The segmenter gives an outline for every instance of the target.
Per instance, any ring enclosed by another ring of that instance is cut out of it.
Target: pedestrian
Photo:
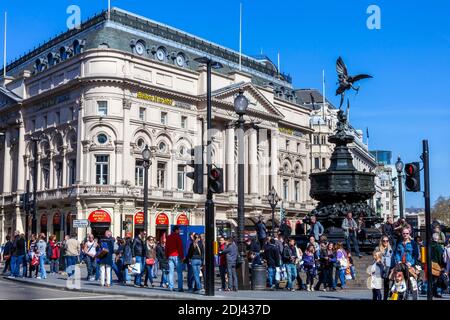
[[[445,234],[441,231],[441,227],[438,223],[437,226],[436,224],[433,230],[433,234],[434,233],[438,234],[438,238],[437,243],[438,243],[443,247],[445,246],[445,242],[446,238]]]
[[[276,246],[275,239],[270,238],[266,244],[265,243],[263,255],[267,265],[268,271],[268,278],[269,286],[270,290],[274,290],[277,286],[276,275],[276,269],[280,267],[280,261],[281,259],[278,247]]]
[[[154,238],[152,236],[148,236],[146,240],[146,249],[145,270],[145,274],[144,287],[149,287],[148,285],[148,281],[150,281],[151,288],[152,287],[154,287],[153,282],[153,274],[152,270],[155,264],[156,256],[156,246]]]
[[[358,226],[356,222],[353,218],[352,216],[352,212],[348,212],[342,223],[342,229],[344,230],[344,234],[346,243],[346,248],[348,252],[352,252],[351,251],[350,239],[353,243],[355,251],[355,252],[361,259],[362,255],[360,254],[357,236]]]
[[[291,236],[292,232],[292,227],[290,226],[290,222],[286,219],[288,218],[283,218],[283,219],[280,226],[279,231],[283,236],[284,239],[288,239]]]
[[[24,234],[22,234],[18,231],[15,231],[15,235],[13,245],[12,262],[11,267],[13,271],[12,274],[13,277],[23,277],[23,272],[25,269],[25,274],[26,272],[26,268],[24,265],[24,260],[26,257],[26,243]],[[21,265],[22,267],[22,276],[20,272],[20,270]]]
[[[100,240],[99,245],[100,250],[97,256],[99,260],[100,272],[100,284],[103,288],[106,282],[106,287],[111,287],[111,273],[113,261],[114,243],[115,241],[110,230],[106,230],[104,238]]]
[[[168,279],[169,269],[168,260],[165,255],[165,244],[166,242],[164,237],[161,237],[161,239],[158,244],[156,250],[156,254],[159,265],[159,267],[161,270],[161,278],[160,287],[167,288],[168,288]]]
[[[67,273],[65,271],[67,267],[66,245],[67,242],[70,238],[69,234],[64,237],[64,239],[61,244],[61,253],[59,267],[62,275],[66,275],[67,277]]]
[[[437,291],[441,286],[439,282],[443,273],[445,272],[444,263],[443,256],[444,258],[444,251],[442,247],[439,242],[440,240],[440,234],[435,232],[432,236],[431,249],[432,277],[432,289],[433,297],[442,298],[442,295]]]
[[[361,241],[361,242],[363,245],[366,239],[365,222],[363,216],[359,216],[358,218],[357,225],[357,240]]]
[[[449,277],[450,277],[450,237],[447,242],[447,245],[444,250],[444,256],[443,258],[445,265],[446,272]]]
[[[56,239],[56,235],[52,234],[49,238],[49,240],[48,244],[50,247],[51,251],[51,255],[47,257],[50,261],[50,275],[54,275],[58,273],[59,269],[60,249],[60,243],[58,243]]]
[[[322,277],[319,277],[319,281],[315,287],[316,291],[320,290],[320,284],[323,283],[324,287],[323,291],[327,291],[327,289],[331,291],[336,291],[335,285],[333,277],[333,272],[334,266],[336,262],[336,254],[334,250],[334,245],[331,241],[330,243],[324,244],[324,248],[321,248],[320,256],[319,260],[320,262],[320,266]],[[322,247],[322,242],[321,245]]]
[[[336,258],[337,264],[336,262],[337,274],[336,281],[334,282],[337,282],[337,278],[339,278],[341,286],[341,290],[345,289],[346,287],[346,282],[345,273],[347,268],[349,264],[346,251],[345,251],[341,242],[336,243]]]
[[[315,238],[312,234],[309,238],[309,242],[308,242],[307,246],[312,245],[317,256],[317,258],[320,258],[320,246],[318,242],[316,242]]]
[[[227,287],[226,280],[227,273],[226,256],[224,255],[220,255],[219,253],[219,272],[221,280],[221,291],[225,291]],[[218,252],[220,252],[224,250],[226,246],[226,243],[224,237],[220,237],[219,239]]]
[[[382,261],[382,253],[379,251],[374,251],[373,253],[374,263],[370,266],[368,268],[367,272],[370,276],[368,280],[368,285],[371,290],[372,288],[373,300],[382,300],[381,290],[383,286],[382,281],[384,274],[384,267]]]
[[[6,242],[3,248],[2,257],[2,258],[4,262],[4,268],[2,273],[5,274],[9,271],[7,270],[9,270],[11,274],[11,262],[12,244],[10,235],[7,235],[6,238]]]
[[[303,253],[298,244],[296,247],[298,259],[298,263],[296,264],[297,272],[297,281],[298,289],[300,290],[304,290],[305,288],[301,277],[301,273],[303,269]]]
[[[407,288],[407,287],[403,272],[397,270],[394,274],[394,282],[391,288],[390,293],[390,300],[404,300],[406,294]]]
[[[176,269],[178,278],[178,291],[183,293],[183,269],[182,271],[184,257],[184,253],[183,246],[181,238],[179,234],[180,230],[179,226],[174,226],[171,234],[167,237],[165,250],[166,256],[168,260],[169,266],[169,290],[172,291],[174,290],[174,275]]]
[[[402,231],[402,239],[396,243],[397,245],[394,251],[394,261],[395,265],[402,263],[408,265],[408,267],[415,266],[419,255],[418,247],[415,243],[415,241],[411,239],[410,232],[410,227],[404,227]]]
[[[393,220],[392,216],[389,216],[387,219],[386,223],[383,224],[382,229],[382,234],[388,237],[391,247],[394,248],[395,246],[395,236],[394,231]]]
[[[131,282],[131,276],[128,271],[128,267],[133,264],[132,244],[132,240],[130,235],[126,235],[126,237],[123,246],[123,251],[121,254],[122,261],[123,267],[123,284],[126,285]]]
[[[68,235],[66,235],[67,240],[66,241],[65,245],[66,263],[66,271],[68,278],[69,279],[74,278],[73,277],[75,273],[75,267],[77,263],[78,258],[80,254],[80,245],[79,241],[75,238]]]
[[[386,300],[388,299],[390,288],[390,281],[389,276],[393,267],[394,262],[393,261],[393,257],[394,253],[392,248],[390,242],[388,235],[383,235],[378,246],[374,252],[381,252],[381,260],[383,267],[383,276],[382,274],[383,282],[383,299]]]
[[[225,255],[226,257],[227,268],[228,280],[228,289],[225,291],[238,291],[237,278],[236,268],[238,256],[238,250],[237,246],[232,238],[228,238],[227,240],[227,244],[225,248],[220,254]]]
[[[142,277],[145,272],[145,265],[146,247],[145,243],[146,235],[146,231],[142,230],[135,236],[132,245],[132,251],[133,259],[134,263],[140,265],[140,273],[135,275],[134,284],[135,287],[143,287],[142,281]]]
[[[315,250],[314,245],[310,244],[308,244],[305,254],[303,256],[303,267],[305,271],[306,275],[306,283],[307,291],[314,291],[314,279],[316,276],[316,261]]]
[[[324,232],[324,228],[320,222],[318,221],[317,220],[316,216],[311,216],[310,221],[310,226],[309,235],[315,237],[313,238],[317,241],[319,241]]]
[[[299,257],[298,257],[294,238],[290,238],[288,242],[284,247],[282,259],[287,271],[287,276],[288,280],[287,285],[287,290],[293,292],[295,291],[294,284],[297,278],[297,266]]]
[[[255,238],[249,238],[250,243],[248,251],[251,259],[251,264],[252,268],[256,265],[262,265],[261,256],[261,250],[260,241]]]
[[[203,264],[204,258],[204,248],[203,243],[200,242],[200,235],[194,234],[193,238],[193,242],[191,243],[187,253],[187,259],[192,267],[193,275],[193,282],[190,286],[191,288],[195,288],[194,293],[203,293],[202,285],[200,279],[201,268]]]
[[[188,291],[192,292],[193,290],[192,285],[195,284],[193,270],[192,265],[191,265],[188,257],[186,256],[183,262],[186,265],[187,269],[187,279]],[[189,252],[188,251],[192,243],[194,242],[195,232],[190,232],[187,241],[185,249],[185,252]]]
[[[296,236],[300,236],[305,234],[305,226],[307,226],[303,223],[303,219],[302,221],[301,219],[297,221],[295,227],[295,234]]]
[[[38,278],[39,268],[39,257],[37,247],[37,242],[36,235],[32,234],[30,238],[29,243],[27,255],[28,267],[28,277],[31,278],[33,277],[33,272],[35,272],[34,278]],[[26,278],[26,271],[24,275]]]
[[[98,243],[94,241],[94,235],[90,233],[87,237],[87,241],[85,241],[83,250],[87,271],[87,281],[94,281],[95,279],[96,267],[96,258]]]
[[[39,260],[39,264],[40,276],[36,278],[41,279],[46,279],[47,277],[45,266],[46,254],[47,243],[45,242],[46,237],[44,233],[40,233],[39,239],[36,246],[37,246],[38,256]]]
[[[261,247],[262,247],[267,236],[267,228],[262,215],[260,215],[258,221],[255,226],[256,231],[257,233],[257,237]]]

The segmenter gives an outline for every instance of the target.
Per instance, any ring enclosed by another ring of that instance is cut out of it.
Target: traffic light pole
[[[404,214],[403,197],[403,188],[402,173],[398,173],[398,177],[399,195],[399,213],[400,219],[402,219],[404,218]]]
[[[207,171],[208,175],[207,184],[207,196],[205,206],[205,262],[206,266],[205,283],[205,294],[208,296],[215,296],[214,283],[215,268],[214,251],[214,221],[215,211],[212,192],[210,189],[210,184],[209,173],[212,169],[211,148],[211,139],[212,117],[211,92],[211,76],[212,62],[210,59],[207,63],[207,150]]]
[[[427,246],[426,255],[426,261],[427,269],[426,267],[427,275],[427,300],[433,300],[432,289],[432,273],[431,250],[431,217],[430,194],[429,167],[429,157],[428,140],[423,140],[423,151],[422,158],[424,166],[424,187],[425,209],[426,238],[426,248]]]

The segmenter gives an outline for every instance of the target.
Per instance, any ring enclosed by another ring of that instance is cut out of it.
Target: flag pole
[[[278,50],[278,74],[279,76],[281,72],[280,67],[280,53]]]
[[[108,20],[110,20],[111,5],[111,0],[108,0]]]
[[[7,13],[5,10],[5,14],[4,31],[4,44],[3,61],[3,72],[4,82],[6,78],[6,56],[7,34]]]
[[[322,113],[323,119],[325,122],[325,116],[326,100],[326,96],[325,79],[325,72],[323,68],[322,72],[323,80],[322,86],[323,84],[323,106]]]
[[[240,4],[240,25],[239,42],[239,69],[241,72],[242,68],[242,1]]]

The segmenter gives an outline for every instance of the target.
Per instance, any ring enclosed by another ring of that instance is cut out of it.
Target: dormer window
[[[82,46],[79,40],[75,40],[73,43],[73,50],[74,54],[78,54],[81,53],[82,47]]]

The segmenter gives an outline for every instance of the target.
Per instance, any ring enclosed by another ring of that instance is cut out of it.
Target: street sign
[[[76,228],[85,228],[89,227],[90,224],[89,220],[85,219],[80,219],[82,220],[73,220],[73,227]]]

